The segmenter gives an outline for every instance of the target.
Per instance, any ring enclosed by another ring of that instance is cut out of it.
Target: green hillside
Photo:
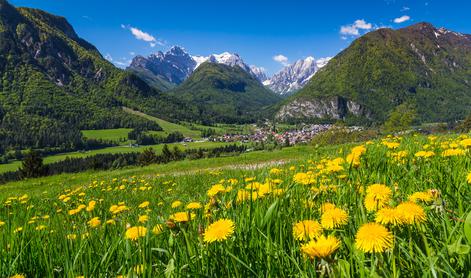
[[[169,92],[169,94],[187,103],[191,103],[197,106],[197,113],[199,118],[204,121],[212,122],[241,123],[253,121],[261,115],[261,111],[266,107],[279,101],[280,97],[262,86],[260,82],[239,67],[233,67],[221,64],[211,63],[207,62],[198,67],[192,75],[183,83],[180,86]]]
[[[158,130],[158,126],[154,123],[122,111],[121,106],[137,108],[147,113],[168,119],[179,118],[191,118],[190,109],[186,109],[184,104],[152,88],[139,78],[131,73],[118,69],[102,57],[96,48],[79,37],[66,19],[35,9],[13,7],[6,0],[0,0],[0,154],[7,149],[14,149],[73,146],[80,145],[82,139],[80,129],[126,128],[142,126],[151,127]]]
[[[445,29],[438,29],[427,23],[420,23],[400,30],[382,29],[371,32],[356,40],[347,48],[330,61],[328,65],[315,75],[304,89],[285,101],[278,113],[278,117],[283,119],[304,118],[346,118],[358,122],[381,122],[385,120],[392,109],[401,103],[409,103],[417,107],[420,122],[450,121],[461,119],[471,111],[471,36],[452,32]]]

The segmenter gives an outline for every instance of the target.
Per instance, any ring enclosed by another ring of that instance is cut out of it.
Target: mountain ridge
[[[209,120],[207,122],[218,122],[243,123],[252,122],[260,116],[264,108],[274,104],[280,100],[280,97],[264,87],[256,78],[238,66],[230,66],[218,63],[213,63],[208,61],[203,63],[179,86],[167,93],[185,102],[194,103],[198,108],[198,113],[200,118]]]
[[[256,78],[262,83],[266,77],[263,68],[247,65],[237,53],[224,52],[220,54],[212,54],[208,56],[199,56],[191,55],[182,47],[178,46],[174,46],[165,52],[159,51],[146,57],[139,55],[134,57],[127,70],[135,73],[144,79],[149,80],[152,85],[165,91],[183,83],[199,66],[205,62],[217,63],[232,66],[238,66]],[[165,82],[173,85],[169,86]],[[163,81],[164,84],[158,84]]]

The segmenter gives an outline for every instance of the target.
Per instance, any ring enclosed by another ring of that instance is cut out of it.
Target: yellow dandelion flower
[[[98,218],[100,217],[95,217],[93,218],[86,223],[92,228],[98,227],[101,223],[100,219]]]
[[[235,225],[233,221],[229,219],[221,219],[217,221],[208,226],[205,232],[204,233],[203,238],[204,242],[211,243],[217,241],[222,241],[226,240],[230,237],[231,237],[234,232],[235,228]]]
[[[160,235],[158,234],[162,233],[163,229],[163,225],[159,224],[158,224],[154,226],[152,230],[152,233],[155,235]]]
[[[414,202],[420,201],[429,202],[433,200],[433,196],[430,191],[425,191],[427,192],[416,192],[410,195],[408,198],[409,201]]]
[[[402,217],[400,212],[394,208],[393,208],[386,207],[381,209],[376,212],[375,222],[380,224],[387,225],[387,224],[398,225],[402,224]]]
[[[113,225],[117,222],[113,219],[109,219],[111,220],[107,220],[106,223],[106,224],[111,225]]]
[[[388,187],[386,185],[380,184],[373,184],[368,187],[366,191],[367,194],[365,198],[365,206],[368,211],[375,211],[387,205],[389,202],[392,195],[392,190]]]
[[[405,202],[400,204],[396,207],[396,208],[398,212],[401,216],[401,219],[404,224],[408,224],[421,223],[426,221],[426,215],[424,209],[419,205],[415,203],[409,202]]]
[[[187,212],[179,212],[172,214],[170,217],[170,219],[176,222],[187,222],[196,217],[196,214]]]
[[[363,146],[357,146],[352,149],[350,154],[346,156],[346,162],[351,165],[355,167],[359,166],[360,164],[360,160],[362,155],[366,152],[366,148]]]
[[[23,231],[23,227],[19,227],[15,229],[14,232],[14,233],[18,233]]]
[[[246,182],[251,182],[255,180],[257,178],[255,177],[248,177],[243,180]]]
[[[226,189],[223,185],[219,184],[215,184],[217,185],[213,185],[207,192],[207,194],[209,197],[213,197],[215,196],[219,193],[223,193],[227,190]]]
[[[145,269],[145,267],[142,263],[141,265],[137,265],[133,267],[133,272],[136,274],[143,274]]]
[[[70,240],[75,240],[77,237],[77,235],[75,234],[69,234],[65,237]]]
[[[415,157],[422,158],[429,158],[435,155],[436,154],[432,151],[417,151],[419,152],[415,153]]]
[[[138,218],[138,222],[141,223],[146,223],[148,221],[149,217],[148,215],[140,215]]]
[[[142,226],[135,226],[127,229],[125,233],[125,238],[132,240],[134,240],[134,241],[142,237],[145,237],[147,233],[147,228],[146,228]]]
[[[22,274],[16,274],[12,276],[9,277],[12,278],[26,278],[26,275]]]
[[[295,181],[297,183],[305,185],[310,185],[316,183],[316,180],[315,175],[301,172],[294,174],[293,181]]]
[[[129,210],[129,208],[123,204],[120,204],[116,205],[112,205],[109,210],[112,214],[118,214]]]
[[[181,201],[177,200],[173,202],[172,202],[171,206],[172,208],[176,208],[180,207],[183,203]]]
[[[392,248],[393,244],[393,236],[385,227],[380,224],[374,223],[368,223],[361,226],[357,232],[355,240],[355,246],[360,250],[367,253],[380,253]]]
[[[471,184],[471,172],[467,174],[467,181],[470,185]]]
[[[93,211],[96,205],[96,201],[92,200],[92,202],[91,200],[86,208],[86,211],[90,212]]]
[[[391,149],[395,149],[399,147],[400,145],[400,143],[396,142],[390,142],[384,141],[382,144],[386,146],[387,148]]]
[[[471,147],[471,139],[469,138],[465,139],[464,138],[461,142],[460,140],[460,145],[466,148]]]
[[[336,205],[328,202],[324,203],[323,203],[320,208],[320,211],[323,212],[327,211],[328,210],[336,208]]]
[[[446,149],[446,150],[442,152],[442,156],[444,157],[461,156],[465,155],[465,150],[461,149]]]
[[[202,208],[202,204],[198,202],[193,202],[189,203],[186,207],[188,209],[198,209]]]
[[[334,208],[327,210],[322,214],[321,219],[321,224],[324,229],[332,229],[337,228],[346,224],[347,224],[348,220],[348,214],[345,210],[338,208]]]
[[[316,221],[312,220],[305,220],[297,223],[293,225],[293,227],[292,232],[295,239],[300,241],[312,239],[317,237],[321,234],[322,230],[322,226]]]
[[[38,225],[35,229],[35,230],[40,231],[45,230],[47,227],[44,225]]]
[[[340,246],[340,241],[336,237],[332,236],[324,237],[326,236],[322,235],[316,239],[314,239],[305,244],[301,245],[301,250],[303,254],[307,256],[311,259],[318,258],[324,258],[328,257],[336,251]]]
[[[238,190],[237,195],[236,201],[237,203],[241,203],[245,201],[250,200],[251,196],[251,193],[245,190],[241,189],[242,190]]]
[[[273,168],[270,170],[270,174],[274,175],[278,175],[283,172],[282,171],[282,170],[277,168]]]
[[[150,202],[149,201],[145,201],[143,202],[140,204],[139,204],[138,208],[147,208],[150,204]]]

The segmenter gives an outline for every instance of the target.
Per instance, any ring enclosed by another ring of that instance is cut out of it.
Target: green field
[[[146,148],[150,147],[154,148],[158,153],[164,145],[130,147],[129,144],[133,142],[127,139],[128,133],[133,129],[125,128],[117,129],[87,130],[81,130],[84,137],[92,139],[101,139],[115,142],[121,146],[118,146],[105,148],[97,150],[82,152],[75,152],[63,153],[44,157],[44,163],[53,163],[63,160],[67,157],[73,158],[91,156],[91,155],[109,153],[124,153],[128,152],[141,151]],[[166,137],[170,132],[180,132],[186,137],[190,137],[197,140],[201,140],[201,130],[211,128],[215,130],[218,134],[233,133],[248,134],[253,128],[248,125],[233,125],[221,124],[210,127],[198,124],[188,123],[176,124],[136,111],[123,107],[125,111],[145,118],[156,122],[162,127],[163,131],[152,131],[148,133]],[[225,145],[221,143],[201,142],[192,142],[185,145],[189,148],[210,148]],[[11,171],[15,171],[21,166],[21,161],[13,161],[7,164],[0,164],[0,173]],[[175,143],[168,146],[179,145],[184,149],[187,148],[179,143]]]
[[[216,124],[213,126],[207,126],[195,123],[183,122],[179,124],[173,123],[151,116],[138,111],[123,107],[124,111],[132,114],[137,115],[156,122],[163,128],[164,132],[152,132],[158,134],[162,134],[166,135],[171,132],[177,131],[182,133],[185,137],[200,138],[201,136],[201,130],[209,129],[210,128],[216,131],[216,134],[221,135],[228,133],[229,134],[247,134],[251,133],[255,128],[251,125],[222,124]]]
[[[154,134],[167,135],[172,132],[181,132],[185,137],[200,138],[201,138],[201,132],[198,130],[193,130],[186,127],[182,125],[169,122],[149,115],[145,114],[141,112],[137,111],[124,107],[122,109],[128,113],[142,117],[155,122],[161,126],[163,130],[164,131],[158,132],[153,132]]]
[[[44,157],[44,163],[46,164],[61,161],[67,158],[78,158],[96,155],[96,154],[115,153],[141,152],[145,149],[150,147],[154,149],[158,154],[162,149],[165,144],[159,144],[157,145],[130,147],[129,145],[125,146],[117,146],[94,150],[89,151],[77,152],[71,152],[58,154],[50,156]],[[177,146],[183,150],[189,148],[213,148],[228,145],[228,143],[210,142],[191,142],[189,143],[178,143],[166,144],[170,147]],[[21,165],[21,161],[14,161],[7,164],[0,164],[0,173],[18,170]]]
[[[120,142],[124,142],[128,141],[128,133],[133,130],[129,128],[120,128],[118,129],[113,129],[91,130],[82,130],[82,132],[83,136],[89,139],[100,139],[109,141]]]
[[[317,152],[317,149],[311,146],[296,146],[268,152],[266,151],[258,151],[241,154],[240,156],[220,157],[207,159],[178,161],[160,165],[160,164],[141,167],[128,167],[121,169],[106,171],[88,171],[83,173],[69,174],[64,174],[9,183],[4,185],[0,185],[0,199],[10,194],[15,194],[19,195],[31,192],[41,193],[45,190],[56,193],[65,188],[69,188],[78,184],[90,182],[97,179],[106,179],[114,177],[122,178],[132,176],[149,176],[182,174],[203,173],[215,169],[228,167],[233,168],[246,165],[262,165],[272,163],[289,163],[299,161],[308,158]],[[222,142],[217,146],[223,146]]]
[[[7,184],[0,188],[0,228],[3,235],[0,239],[0,277],[23,274],[27,277],[78,277],[124,276],[134,277],[467,277],[471,268],[470,246],[471,242],[471,139],[456,136],[436,137],[410,136],[388,138],[360,144],[322,147],[302,146],[286,148],[281,150],[247,153],[240,156],[176,162],[145,167],[133,167],[112,171],[61,175]]]

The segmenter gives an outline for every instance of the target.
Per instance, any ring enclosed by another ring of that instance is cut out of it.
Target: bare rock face
[[[292,118],[307,118],[330,119],[341,120],[348,114],[359,116],[369,117],[369,113],[359,104],[349,100],[339,97],[333,97],[326,99],[321,99],[305,100],[297,99],[282,107],[276,115],[276,119],[284,120]]]

